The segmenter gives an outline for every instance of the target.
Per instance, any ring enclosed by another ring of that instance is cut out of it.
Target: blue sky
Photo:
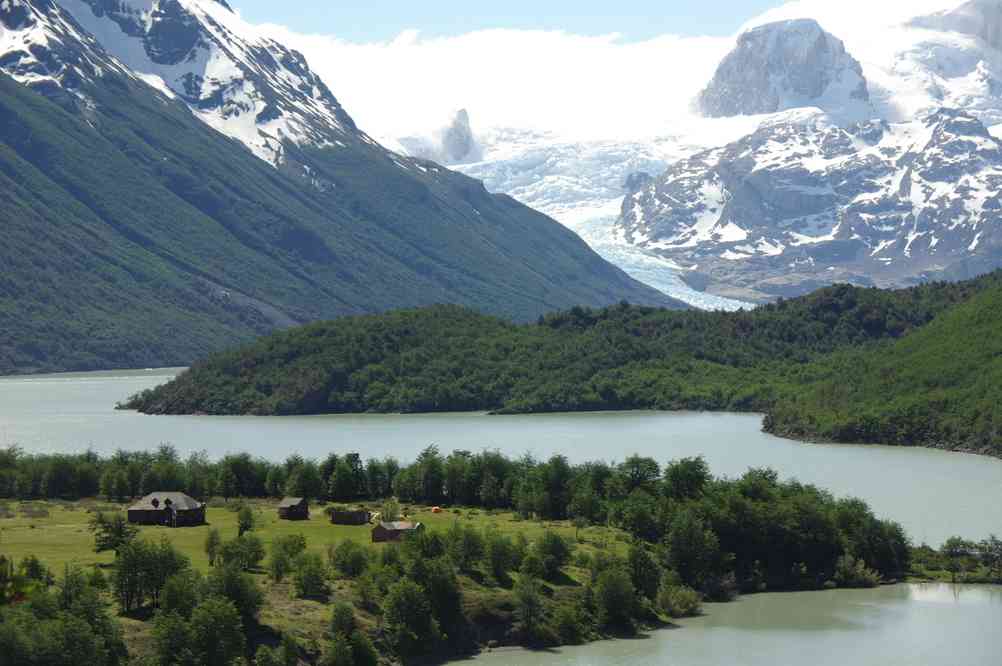
[[[379,41],[391,39],[403,30],[417,29],[427,36],[450,36],[485,28],[560,29],[578,34],[593,35],[617,32],[632,41],[670,33],[686,35],[731,35],[748,19],[783,3],[779,0],[633,0],[629,2],[604,0],[507,0],[503,2],[471,2],[467,0],[370,0],[366,2],[351,0],[294,0],[286,2],[271,0],[229,0],[231,5],[252,23],[277,23],[303,33],[322,33],[353,41]]]

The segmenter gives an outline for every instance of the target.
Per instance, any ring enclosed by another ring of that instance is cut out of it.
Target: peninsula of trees
[[[207,358],[166,385],[134,396],[123,406],[150,414],[232,414],[285,415],[364,412],[492,411],[510,413],[641,409],[754,411],[766,413],[765,429],[799,438],[852,442],[922,445],[1002,454],[1002,341],[996,333],[1002,323],[1002,271],[961,283],[934,283],[896,291],[837,285],[806,296],[736,313],[661,310],[623,305],[597,310],[578,308],[544,317],[533,325],[516,325],[457,307],[443,306],[320,323],[266,337],[254,344]]]

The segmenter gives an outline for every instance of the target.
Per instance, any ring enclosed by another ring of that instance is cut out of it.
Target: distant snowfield
[[[629,175],[640,172],[654,175],[664,170],[669,163],[688,154],[698,147],[674,137],[657,137],[633,142],[611,141],[573,141],[548,133],[509,129],[488,131],[481,136],[484,159],[478,163],[451,165],[457,170],[483,181],[489,190],[506,193],[559,221],[579,235],[600,255],[638,280],[690,305],[703,309],[735,310],[750,305],[694,290],[681,279],[682,270],[672,262],[628,243],[614,228],[624,199],[624,183]],[[730,123],[734,136],[740,136],[747,129],[748,119]],[[688,134],[688,138],[698,135],[696,131]]]

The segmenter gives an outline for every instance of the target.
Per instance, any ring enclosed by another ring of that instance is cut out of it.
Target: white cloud
[[[446,121],[452,109],[468,108],[476,127],[513,126],[588,136],[614,136],[669,132],[674,118],[684,114],[693,96],[710,78],[717,63],[731,46],[731,39],[666,36],[642,42],[626,42],[617,35],[590,37],[561,32],[506,30],[489,30],[442,38],[424,38],[415,31],[406,31],[390,42],[360,44],[347,42],[331,36],[297,34],[279,26],[260,26],[265,33],[304,53],[312,68],[320,74],[356,121],[369,132],[381,137],[424,133]]]
[[[353,43],[328,35],[304,35],[276,25],[261,25],[259,31],[301,51],[364,130],[383,140],[411,134],[427,134],[444,123],[455,109],[468,108],[476,129],[506,126],[554,131],[579,138],[620,138],[670,134],[692,120],[688,110],[692,99],[711,77],[717,64],[732,46],[734,38],[664,36],[641,42],[629,42],[618,35],[584,36],[552,31],[486,30],[450,37],[425,38],[418,31],[405,31],[389,42]],[[843,38],[868,69],[886,68],[892,59],[890,43],[881,43],[881,26],[899,24],[913,16],[953,7],[957,0],[796,0],[749,21],[745,28],[771,21],[807,16],[817,18],[826,29]]]

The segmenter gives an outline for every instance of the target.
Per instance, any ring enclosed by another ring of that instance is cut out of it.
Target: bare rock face
[[[1002,51],[1002,0],[972,0],[955,9],[915,19],[912,24],[916,27],[954,32],[978,37],[994,48]]]
[[[469,113],[465,108],[455,113],[449,124],[436,132],[432,136],[404,137],[399,140],[408,153],[412,156],[430,160],[447,165],[470,163],[479,161],[482,157],[482,149],[473,133]]]
[[[449,163],[454,163],[468,161],[476,161],[479,155],[480,150],[472,131],[469,114],[465,108],[457,112],[452,122],[445,130],[442,135],[442,153]]]
[[[804,106],[817,106],[827,111],[868,102],[869,94],[861,66],[846,50],[843,42],[825,31],[812,18],[767,24],[750,30],[739,37],[737,46],[720,64],[712,81],[696,100],[697,110],[708,117],[766,114]]]

